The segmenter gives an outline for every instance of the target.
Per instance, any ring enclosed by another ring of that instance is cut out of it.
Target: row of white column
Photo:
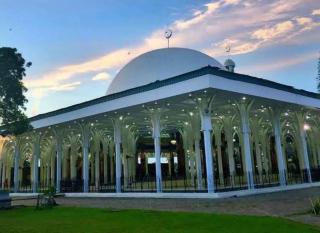
[[[208,193],[214,192],[214,180],[214,166],[212,144],[212,132],[213,128],[211,112],[212,98],[206,102],[202,102],[199,106],[200,111],[201,131],[203,132],[205,153],[207,187]],[[251,154],[249,116],[249,112],[251,105],[247,103],[239,103],[238,107],[241,119],[242,139],[248,189],[254,189],[253,164]],[[151,112],[151,121],[153,128],[153,133],[156,169],[156,188],[157,192],[162,192],[161,156],[161,143],[160,138],[161,128],[160,119],[161,113],[160,110]],[[286,167],[281,142],[280,113],[278,110],[274,110],[272,116],[278,167],[279,171],[279,177],[280,185],[286,185]],[[121,131],[122,123],[120,119],[113,119],[114,131],[116,187],[116,192],[121,192],[122,159],[121,152]],[[89,192],[89,158],[90,126],[86,124],[81,125],[83,164],[83,192]],[[302,148],[304,164],[308,175],[308,181],[311,182],[311,178],[305,130],[303,128],[303,119],[298,118],[300,139]],[[56,134],[56,156],[57,160],[56,169],[56,182],[57,192],[60,192],[61,170],[62,146],[62,132]],[[20,151],[18,142],[16,141],[14,153],[14,190],[18,192],[19,181],[18,177],[19,169],[19,155]],[[34,162],[32,171],[33,181],[33,191],[36,192],[38,184],[38,163]],[[38,161],[40,153],[40,138],[37,137],[34,141],[34,152],[33,157],[34,161]],[[199,155],[196,160],[200,159],[199,142],[200,138],[195,138],[195,153]],[[197,176],[202,178],[201,161],[196,161],[197,167]],[[198,187],[202,186],[202,179],[198,180]]]

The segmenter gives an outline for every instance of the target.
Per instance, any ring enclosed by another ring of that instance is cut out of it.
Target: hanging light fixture
[[[176,143],[177,143],[175,139],[171,139],[170,142],[172,145],[176,145]]]
[[[171,137],[169,138],[171,138],[170,142],[172,145],[176,145],[177,141],[176,141],[174,133],[171,133]]]

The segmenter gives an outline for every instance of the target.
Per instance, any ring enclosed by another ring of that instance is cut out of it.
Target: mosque
[[[0,143],[0,188],[16,192],[39,192],[51,186],[61,193],[89,192],[122,193],[126,192],[173,193],[189,192],[218,193],[234,191],[263,190],[274,187],[281,189],[307,184],[314,185],[320,182],[320,100],[318,94],[259,78],[241,74],[235,72],[235,63],[229,58],[223,65],[213,58],[201,52],[185,48],[164,48],[147,52],[135,58],[122,68],[115,77],[106,92],[106,96],[29,118],[34,130],[15,137],[2,137]]]

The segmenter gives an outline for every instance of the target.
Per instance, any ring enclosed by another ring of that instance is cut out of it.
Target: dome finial
[[[228,54],[228,58],[224,63],[225,68],[230,72],[234,72],[234,70],[235,66],[236,66],[234,61],[230,58],[231,47],[230,44],[226,44],[225,49],[226,53]]]
[[[165,38],[167,39],[168,45],[168,49],[169,47],[169,41],[172,35],[172,30],[168,29],[165,31]]]

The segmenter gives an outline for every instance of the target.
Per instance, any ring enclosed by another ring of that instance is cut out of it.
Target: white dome
[[[181,48],[164,48],[151,51],[143,54],[135,58],[122,68],[112,81],[107,91],[107,95],[119,92],[141,86],[154,82],[158,80],[163,80],[195,70],[199,69],[208,65],[222,69],[225,69],[217,60],[203,53],[191,49]]]

